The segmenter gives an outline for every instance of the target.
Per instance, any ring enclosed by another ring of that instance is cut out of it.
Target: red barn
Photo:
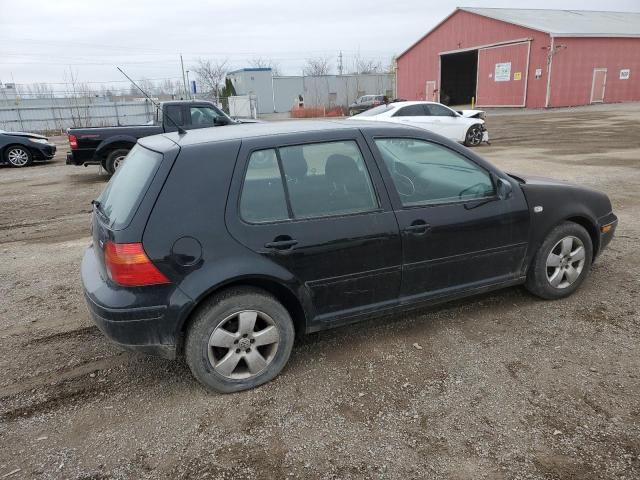
[[[397,96],[409,100],[433,100],[451,104],[469,104],[474,96],[477,106],[522,107],[536,108],[568,106],[607,102],[640,101],[640,13],[494,8],[458,8],[450,15],[398,57],[396,74]]]

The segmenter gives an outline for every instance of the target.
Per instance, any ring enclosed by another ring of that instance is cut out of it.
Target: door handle
[[[419,234],[423,234],[430,230],[431,226],[425,222],[423,221],[415,221],[410,225],[404,228],[404,231],[410,233]]]
[[[298,244],[298,241],[293,239],[289,239],[287,240],[276,240],[265,244],[264,247],[269,249],[273,249],[282,250],[289,249]]]

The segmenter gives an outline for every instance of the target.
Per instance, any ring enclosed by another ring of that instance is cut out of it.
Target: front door
[[[604,101],[604,97],[606,84],[607,68],[595,68],[593,71],[593,75],[591,97],[591,103],[601,103]]]
[[[385,165],[384,173],[386,182],[394,187],[392,198],[402,237],[403,265],[401,301],[408,302],[450,295],[457,292],[506,282],[520,277],[527,246],[529,218],[527,203],[520,189],[514,187],[511,198],[499,199],[494,184],[495,172],[491,173],[488,165],[483,165],[445,146],[421,138],[375,138],[371,143]]]
[[[227,213],[228,229],[237,240],[290,274],[303,290],[298,293],[308,299],[314,312],[313,322],[329,322],[397,304],[401,272],[401,244],[396,220],[379,173],[360,133],[345,133],[343,138],[330,137],[320,132],[316,134],[300,134],[293,145],[289,135],[287,144],[277,144],[277,136],[243,140],[230,198],[238,199],[229,202]]]

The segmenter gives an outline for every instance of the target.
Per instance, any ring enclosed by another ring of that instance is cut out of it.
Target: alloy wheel
[[[280,335],[274,320],[266,313],[254,310],[245,310],[233,314],[224,319],[212,332],[208,342],[208,356],[210,364],[217,373],[229,379],[246,379],[260,374],[273,360],[279,347]]]
[[[468,141],[470,145],[475,146],[479,145],[482,141],[483,135],[482,129],[476,126],[475,126],[470,128],[470,130],[468,134]]]
[[[8,151],[7,156],[8,161],[14,166],[19,167],[25,166],[29,160],[29,154],[24,148],[14,147]]]
[[[549,253],[546,262],[546,267],[547,279],[553,287],[561,289],[566,288],[573,284],[580,276],[583,270],[585,263],[585,248],[583,243],[578,237],[572,236],[567,236],[556,243]]]

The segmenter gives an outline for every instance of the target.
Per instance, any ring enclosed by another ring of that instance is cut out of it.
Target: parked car
[[[90,313],[102,332],[124,347],[171,358],[183,354],[194,376],[208,389],[224,393],[251,388],[273,379],[285,367],[296,335],[523,283],[534,294],[546,299],[560,299],[573,293],[586,278],[593,261],[611,241],[618,221],[606,194],[560,181],[504,173],[466,148],[427,131],[396,124],[340,120],[278,122],[141,138],[94,204],[92,223],[93,243],[84,254],[80,272]]]
[[[384,103],[384,95],[363,95],[365,96],[358,97],[355,102],[349,105],[349,115],[352,116],[363,112]]]
[[[56,145],[48,141],[48,137],[36,134],[21,132],[8,132],[0,129],[0,163],[8,163],[10,166],[19,168],[31,165],[35,161],[51,160],[54,156],[56,151]]]
[[[115,172],[139,138],[177,130],[177,124],[185,130],[254,122],[250,120],[244,121],[233,120],[211,102],[205,101],[173,101],[161,103],[161,109],[156,110],[154,121],[146,125],[110,127],[69,128],[67,132],[71,151],[67,153],[67,165],[85,166],[93,164],[100,165],[111,175]]]
[[[456,111],[440,103],[421,101],[405,101],[382,105],[357,115],[352,119],[359,120],[392,122],[405,124],[428,130],[469,146],[476,146],[483,142],[489,142],[489,136],[485,127],[484,112],[480,110],[468,110]]]

